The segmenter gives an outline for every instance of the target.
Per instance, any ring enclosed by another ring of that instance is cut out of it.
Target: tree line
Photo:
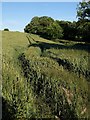
[[[55,40],[56,39],[60,39],[73,40],[77,40],[82,41],[89,42],[90,36],[90,1],[88,2],[81,2],[78,4],[77,13],[78,21],[72,21],[74,22],[66,21],[54,20],[53,18],[46,16],[44,16],[40,17],[36,16],[31,19],[31,22],[26,25],[24,29],[25,32],[39,35],[42,37],[49,39]]]

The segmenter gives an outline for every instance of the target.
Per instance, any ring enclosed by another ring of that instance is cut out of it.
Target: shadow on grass
[[[72,45],[67,45],[69,46],[65,45],[62,45],[58,44],[48,43],[36,41],[36,43],[33,43],[28,46],[29,48],[31,46],[36,47],[40,47],[40,48],[42,52],[47,49],[53,48],[58,49],[73,49],[80,50],[84,50],[88,52],[90,52],[90,45],[89,44],[85,44],[79,43]]]
[[[14,112],[15,112],[13,107],[9,104],[9,102],[2,97],[2,120],[15,120]]]
[[[71,47],[71,48],[79,50],[85,50],[89,52],[90,52],[90,44],[86,44],[78,43],[72,46]]]

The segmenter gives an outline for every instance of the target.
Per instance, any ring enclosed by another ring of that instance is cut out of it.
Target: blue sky
[[[8,28],[12,31],[23,31],[24,27],[29,23],[32,18],[32,17],[37,16],[49,16],[55,19],[60,20],[65,20],[72,21],[77,20],[76,17],[76,8],[78,3],[76,2],[3,2],[2,5],[2,29],[7,28]]]

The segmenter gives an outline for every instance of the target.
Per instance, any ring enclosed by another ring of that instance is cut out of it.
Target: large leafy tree
[[[78,39],[86,42],[90,42],[89,38],[90,40],[90,1],[87,2],[83,1],[84,2],[80,2],[77,9],[77,15],[78,19],[76,27],[77,29],[77,37]]]
[[[25,32],[30,33],[30,32],[33,33],[38,33],[39,20],[39,17],[35,16],[37,17],[33,17],[30,23],[27,25],[26,26],[24,29]]]
[[[26,32],[30,33],[37,34],[45,38],[51,39],[55,39],[62,38],[63,34],[63,30],[58,24],[56,21],[53,21],[55,20],[50,17],[46,16],[41,16],[43,17],[36,17],[32,18],[31,22],[27,25],[26,26],[24,30]]]
[[[76,27],[76,22],[74,21],[75,22],[65,21],[61,21],[57,20],[56,22],[62,27],[63,31],[63,39],[74,40],[75,40],[77,30]]]
[[[47,34],[48,38],[56,39],[57,38],[62,38],[63,36],[63,29],[62,29],[60,25],[59,27],[59,25],[55,20],[51,25],[47,27]]]
[[[77,16],[79,19],[80,20],[86,20],[84,19],[90,20],[90,1],[87,2],[83,1],[85,2],[81,2],[78,4],[77,11]]]
[[[78,40],[85,41],[85,42],[89,42],[90,44],[90,22],[88,21],[81,21],[83,20],[77,22],[77,34]]]

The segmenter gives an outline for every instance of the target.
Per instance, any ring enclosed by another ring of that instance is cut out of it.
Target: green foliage
[[[58,38],[56,39],[61,38],[63,37],[63,34],[59,34],[63,32],[63,29],[55,22],[53,22],[51,26],[47,27],[47,31],[46,29],[48,37],[49,38],[54,39]]]
[[[82,2],[80,3],[81,7],[78,8],[77,12],[78,16],[80,16],[81,17],[79,21],[75,22],[74,20],[73,22],[67,21],[63,21],[55,20],[50,17],[45,16],[41,17],[33,17],[30,23],[27,25],[26,26],[24,30],[27,33],[31,33],[39,35],[44,38],[52,40],[57,41],[62,38],[68,40],[84,41],[89,42],[90,36],[89,34],[90,28],[89,22],[90,23],[89,19],[90,13],[88,12],[89,10],[88,6],[90,6],[90,3],[88,2]],[[78,14],[82,13],[81,14],[81,15]],[[83,17],[84,15],[84,19]],[[88,16],[88,20],[87,18]]]
[[[24,31],[30,33],[37,34],[45,38],[51,39],[62,38],[63,34],[62,35],[63,30],[62,29],[51,17],[44,16],[42,17],[36,17],[32,18],[31,22],[25,27]]]
[[[90,1],[87,2],[83,1],[85,2],[80,2],[77,8],[77,17],[80,19],[78,20],[82,20],[86,19],[90,20]]]
[[[76,22],[62,21],[57,21],[58,24],[62,27],[63,31],[63,39],[73,40],[76,41],[74,40],[78,41],[81,41],[90,42],[89,40],[90,38],[90,33],[89,35],[90,27],[90,21],[86,20],[80,20]]]
[[[89,42],[90,44],[90,21],[80,21],[78,22],[77,23],[77,35],[78,39],[81,39],[82,41]]]
[[[76,26],[76,22],[74,21],[75,22],[63,21],[57,21],[59,20],[55,21],[62,27],[63,31],[63,39],[75,40],[75,38],[77,31]]]

